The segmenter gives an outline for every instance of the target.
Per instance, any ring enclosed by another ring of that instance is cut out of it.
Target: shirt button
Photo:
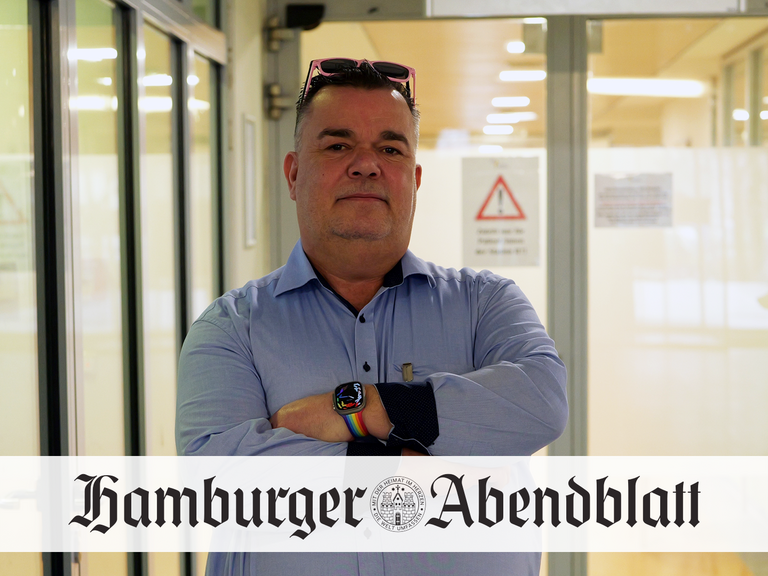
[[[361,314],[359,318],[360,323],[365,323],[366,321],[364,315]]]
[[[365,362],[363,366],[364,371],[368,372],[369,370],[370,372],[371,368],[367,362]]]

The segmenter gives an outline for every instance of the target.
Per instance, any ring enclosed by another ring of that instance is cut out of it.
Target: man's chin
[[[346,229],[344,230],[333,230],[332,233],[335,237],[345,240],[351,241],[370,242],[378,242],[386,240],[388,236],[388,232],[379,230],[363,229]]]

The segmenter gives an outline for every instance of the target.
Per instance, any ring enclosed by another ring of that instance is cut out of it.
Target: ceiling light
[[[478,149],[479,153],[498,153],[503,152],[503,147],[499,145],[480,145]]]
[[[514,130],[511,125],[488,125],[483,128],[484,134],[489,135],[507,135],[512,134]]]
[[[733,119],[737,121],[748,121],[750,116],[748,111],[744,109],[734,109],[732,113]]]
[[[590,93],[597,94],[623,96],[641,96],[664,97],[694,98],[702,96],[705,92],[706,88],[704,83],[696,80],[682,80],[651,78],[592,78],[587,80],[587,89]]]
[[[547,21],[547,19],[542,17],[531,17],[527,18],[524,18],[523,21],[524,24],[545,24]]]
[[[96,83],[105,86],[111,86],[113,82],[112,78],[108,77],[104,77],[96,79]]]
[[[192,86],[196,86],[199,82],[199,78],[195,75],[190,75],[187,77],[187,81],[188,85]]]
[[[763,120],[768,120],[768,110],[765,110],[760,112],[760,118]]]
[[[153,74],[151,75],[145,76],[142,82],[144,86],[154,87],[167,86],[172,85],[172,76],[165,74]]]
[[[210,109],[210,104],[208,101],[200,100],[191,97],[188,101],[188,106],[189,110],[198,111],[206,111]]]
[[[492,105],[499,108],[514,107],[524,107],[530,104],[530,99],[527,97],[497,97],[492,99]]]
[[[546,71],[542,70],[514,70],[512,71],[502,71],[499,76],[502,81],[515,82],[540,81],[547,77]]]
[[[117,110],[117,98],[115,97],[100,96],[94,95],[84,95],[70,98],[69,103],[70,109],[81,111],[94,111]]]
[[[149,113],[158,112],[168,112],[172,110],[173,106],[173,101],[171,97],[144,97],[139,99],[139,110]]]
[[[486,121],[490,124],[503,124],[507,123],[512,124],[524,121],[535,121],[539,116],[533,112],[515,112],[513,113],[490,114],[486,117]]]
[[[68,50],[68,56],[70,60],[77,60],[94,62],[98,62],[104,60],[113,59],[117,59],[117,51],[112,48],[76,48]]]
[[[510,41],[506,47],[508,52],[514,54],[520,54],[525,52],[525,43],[521,41]]]

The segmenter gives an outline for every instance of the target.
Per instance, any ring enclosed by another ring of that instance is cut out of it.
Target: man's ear
[[[416,189],[418,190],[421,184],[422,170],[422,166],[418,164],[417,164],[415,168],[415,177]]]
[[[296,151],[291,151],[285,156],[284,163],[284,173],[289,189],[290,196],[292,200],[296,201],[295,187],[298,170],[298,157]]]

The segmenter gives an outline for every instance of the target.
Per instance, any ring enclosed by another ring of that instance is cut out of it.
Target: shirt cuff
[[[389,447],[379,442],[367,442],[357,441],[355,442],[348,442],[348,447],[347,456],[401,456],[401,448],[397,447]]]
[[[434,394],[431,384],[427,383],[404,384],[398,383],[380,383],[376,385],[383,405],[394,427],[388,438],[387,447],[409,448],[424,454],[429,454],[428,446],[432,445],[439,435],[438,419]]]

